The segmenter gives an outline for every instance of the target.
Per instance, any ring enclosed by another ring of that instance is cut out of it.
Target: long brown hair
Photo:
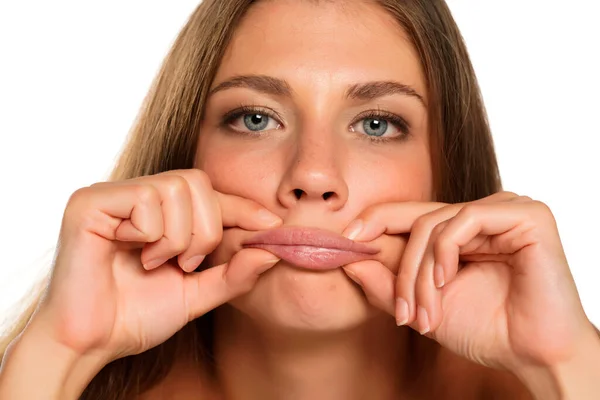
[[[444,0],[376,0],[380,5],[391,14],[406,31],[419,55],[428,89],[430,129],[436,200],[449,203],[469,201],[481,198],[500,190],[500,182],[494,148],[476,78],[462,37]],[[180,33],[166,59],[145,101],[122,154],[111,176],[111,180],[121,180],[176,169],[185,169],[193,167],[203,109],[211,84],[224,52],[237,25],[254,0],[204,0],[196,9]],[[179,353],[198,354],[198,362],[210,365],[212,342],[212,317],[210,313],[190,323],[168,341],[144,353],[119,359],[106,366],[90,383],[81,399],[126,400],[146,391],[166,376]],[[35,307],[31,307],[0,346],[0,353],[4,353],[9,342],[21,332]]]

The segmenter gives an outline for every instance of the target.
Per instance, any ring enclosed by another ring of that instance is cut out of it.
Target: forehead
[[[233,76],[255,74],[268,75],[287,80],[294,89],[298,87],[316,89],[338,85],[343,86],[363,81],[394,80],[411,86],[424,96],[426,95],[419,58],[407,35],[395,19],[381,7],[371,2],[355,1],[329,1],[272,0],[258,2],[250,8],[236,29],[219,68],[213,86]]]

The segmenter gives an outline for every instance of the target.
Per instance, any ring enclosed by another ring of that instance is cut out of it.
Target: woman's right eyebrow
[[[264,93],[279,96],[292,97],[293,91],[288,83],[284,80],[278,78],[262,75],[243,75],[231,78],[219,84],[209,92],[209,96],[221,91],[231,88],[249,88]]]
[[[289,84],[284,80],[279,78],[263,75],[242,75],[235,76],[219,84],[209,92],[209,96],[221,91],[232,88],[247,88],[271,95],[280,96],[292,97],[294,91]],[[405,95],[417,99],[423,106],[427,106],[423,96],[410,86],[396,81],[373,81],[350,85],[345,94],[346,98],[362,100],[370,100],[385,96],[397,94]]]

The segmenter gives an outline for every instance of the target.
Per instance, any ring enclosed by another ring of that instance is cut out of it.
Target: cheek
[[[354,200],[359,202],[366,207],[377,203],[407,201],[431,201],[433,192],[433,181],[431,164],[428,150],[424,148],[408,152],[398,152],[394,154],[380,154],[376,157],[364,158],[359,162],[353,163],[352,171],[349,175],[350,179],[350,192],[354,188]]]
[[[216,140],[201,139],[196,163],[196,167],[202,170],[208,175],[215,190],[221,192],[254,200],[264,205],[266,200],[270,198],[269,193],[274,193],[276,189],[276,183],[274,179],[274,166],[271,158],[258,155],[239,146],[229,146],[223,143],[215,143]]]

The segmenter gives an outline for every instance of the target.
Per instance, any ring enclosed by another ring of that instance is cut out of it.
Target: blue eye
[[[380,110],[370,110],[358,116],[350,127],[350,130],[361,134],[368,139],[374,141],[401,140],[409,135],[409,125],[405,119],[395,114]]]
[[[363,119],[363,128],[366,134],[370,136],[374,136],[379,137],[384,135],[387,131],[388,127],[388,123],[386,120],[382,119],[368,118]]]
[[[360,133],[362,137],[375,142],[383,142],[391,140],[402,140],[409,136],[410,126],[406,120],[398,115],[390,112],[377,109],[379,110],[368,110],[358,115],[350,127],[350,131]]]
[[[264,131],[281,129],[282,125],[275,116],[273,111],[256,107],[243,106],[238,109],[231,112],[224,116],[222,123],[222,125],[241,133],[255,134],[259,134]]]
[[[270,118],[265,115],[256,113],[254,114],[244,114],[244,123],[245,127],[252,131],[260,131],[265,129],[268,125]]]

